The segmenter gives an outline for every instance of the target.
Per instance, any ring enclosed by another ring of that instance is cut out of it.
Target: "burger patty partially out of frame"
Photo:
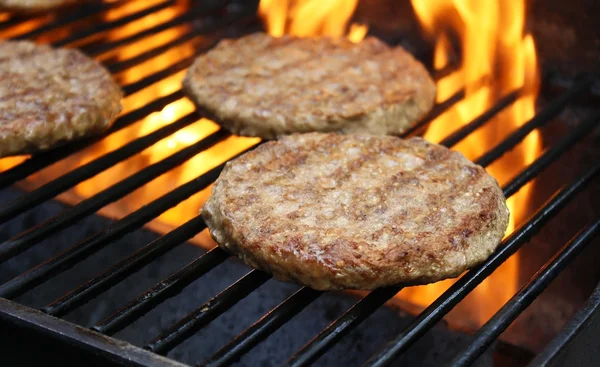
[[[26,41],[0,41],[0,157],[12,155],[25,154],[46,150],[69,141],[102,132],[110,126],[121,110],[122,91],[112,78],[109,72],[98,63],[77,50],[69,49],[54,49],[49,46],[36,44]]]

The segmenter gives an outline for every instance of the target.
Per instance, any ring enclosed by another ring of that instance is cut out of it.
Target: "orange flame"
[[[290,34],[302,37],[321,36],[342,37],[346,35],[353,42],[358,42],[363,39],[368,30],[367,26],[354,23],[347,29],[348,23],[358,4],[358,0],[332,0],[328,1],[314,0],[261,0],[259,6],[259,15],[264,19],[268,34],[278,37],[284,34]]]
[[[438,101],[443,101],[464,87],[466,97],[449,111],[433,121],[425,135],[426,139],[436,142],[447,136],[453,131],[472,120],[493,105],[495,101],[515,90],[522,90],[519,99],[484,127],[479,129],[454,147],[471,160],[475,160],[534,115],[538,84],[535,48],[532,36],[524,32],[525,0],[502,2],[490,0],[412,0],[413,7],[425,31],[435,38],[434,66],[438,70],[448,65],[453,57],[451,40],[458,37],[461,46],[462,58],[459,69],[438,82]],[[466,307],[475,319],[470,321],[476,325],[487,321],[515,292],[518,286],[518,257],[513,256],[485,281],[457,308],[456,312]],[[526,165],[532,162],[540,151],[540,139],[538,132],[534,130],[516,149],[486,168],[502,185]],[[422,287],[407,288],[399,294],[400,298],[417,305],[427,306],[454,282],[450,280]],[[507,201],[511,214],[511,219],[507,233],[512,232],[517,222],[523,219],[527,213],[531,184],[526,186]]]

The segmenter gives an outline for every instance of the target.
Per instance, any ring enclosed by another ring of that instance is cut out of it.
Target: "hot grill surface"
[[[462,351],[458,354],[431,356],[432,362],[453,360],[460,365],[472,363],[597,233],[600,225],[597,215],[591,223],[582,223],[570,242],[472,338],[458,337],[447,330],[439,334],[428,333],[456,304],[597,178],[600,166],[590,160],[563,187],[537,208],[533,217],[518,226],[486,263],[466,273],[461,279],[416,318],[399,318],[390,308],[380,307],[402,288],[394,287],[374,291],[359,300],[337,294],[327,294],[271,280],[269,276],[232,261],[222,264],[229,256],[218,248],[207,251],[183,244],[206,227],[200,217],[194,217],[160,238],[149,232],[137,230],[160,214],[208,187],[217,177],[224,162],[193,180],[185,183],[115,222],[91,214],[231,136],[221,129],[180,151],[138,170],[124,180],[69,208],[48,200],[199,120],[193,112],[63,175],[24,195],[8,187],[71,155],[102,137],[69,145],[25,161],[0,174],[3,200],[11,203],[0,208],[0,217],[7,235],[0,246],[0,282],[0,319],[20,331],[35,330],[76,348],[124,365],[177,365],[176,359],[199,364],[204,357],[209,365],[225,365],[241,357],[244,364],[273,360],[273,349],[289,357],[287,364],[297,366],[313,363],[363,363],[371,353],[367,365],[386,365],[398,359],[426,355],[427,345],[448,343]],[[0,18],[0,33],[6,38],[35,39],[58,46],[79,47],[90,56],[104,55],[173,28],[188,24],[188,30],[170,41],[126,59],[101,58],[118,80],[123,72],[190,43],[201,53],[224,37],[235,37],[261,28],[255,17],[255,2],[192,2],[190,10],[151,27],[113,40],[106,34],[177,5],[177,1],[156,1],[142,9],[111,20],[103,16],[111,9],[134,2],[123,1],[73,9],[55,17],[48,15]],[[476,161],[487,167],[524,139],[533,129],[545,127],[578,98],[587,93],[595,78],[585,74],[546,104],[531,119]],[[506,196],[513,195],[596,129],[600,115],[598,110],[580,118],[572,129],[551,144],[539,158],[503,186]],[[140,106],[122,115],[108,134],[116,133],[184,96],[179,89],[144,101]],[[137,81],[121,81],[127,96],[164,81],[189,66],[195,55],[187,55]],[[451,147],[488,122],[518,97],[518,91],[499,100],[493,108],[444,139],[441,144]],[[405,137],[422,133],[433,119],[463,98],[461,91],[440,104]],[[319,314],[311,324],[293,317],[302,312]],[[358,350],[365,338],[382,349]],[[358,326],[368,317],[368,329],[386,331],[371,333]],[[129,295],[127,303],[113,301],[116,294]],[[184,299],[187,306],[174,309],[174,301]],[[186,348],[211,351],[197,354],[186,352]],[[257,323],[250,325],[241,321],[241,314]],[[433,73],[437,79],[449,71],[444,70]],[[290,334],[303,334],[292,341],[287,339]],[[238,335],[224,346],[221,341],[231,339],[231,335]],[[136,332],[142,324],[145,334]],[[158,356],[171,352],[168,359]],[[477,361],[486,364],[488,356]]]

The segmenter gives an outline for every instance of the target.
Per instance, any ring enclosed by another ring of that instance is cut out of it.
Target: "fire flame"
[[[464,87],[466,98],[432,122],[424,137],[431,141],[438,142],[491,107],[498,99],[516,90],[520,90],[520,98],[484,127],[479,129],[454,147],[471,160],[475,160],[534,115],[538,84],[536,55],[532,35],[524,33],[525,1],[501,2],[489,0],[412,0],[413,7],[425,31],[435,38],[434,67],[439,70],[447,66],[454,60],[453,41],[458,39],[461,45],[462,57],[459,69],[438,81],[437,101],[442,102]],[[260,0],[259,12],[270,34],[277,36],[292,34],[303,37],[326,35],[337,37],[347,36],[354,42],[361,41],[368,28],[352,24],[347,31],[347,25],[357,5],[357,1]],[[463,326],[474,327],[484,322],[515,293],[517,288],[518,268],[517,256],[513,256],[475,290],[455,311],[463,316],[458,318]],[[540,137],[535,130],[514,150],[486,168],[502,185],[526,165],[532,162],[540,151]],[[396,296],[398,301],[420,307],[428,306],[455,281],[453,279],[426,286],[406,288]],[[512,215],[507,234],[527,215],[528,198],[531,188],[530,183],[507,201]]]
[[[264,20],[268,33],[277,37],[287,34],[303,37],[316,36],[347,37],[353,42],[359,42],[364,38],[368,30],[368,26],[354,23],[347,29],[348,23],[353,14],[359,0],[331,0],[327,1],[315,0],[261,0],[258,9],[259,14]]]
[[[534,115],[538,84],[537,62],[533,37],[524,31],[525,15],[525,0],[507,2],[490,0],[412,0],[413,7],[425,31],[435,38],[434,67],[440,69],[446,67],[454,57],[452,43],[457,37],[461,47],[462,58],[459,69],[438,82],[438,101],[443,101],[464,87],[466,97],[449,111],[433,121],[425,135],[426,139],[436,142],[447,136],[453,131],[472,120],[494,104],[500,98],[516,90],[521,90],[519,99],[484,127],[479,129],[454,147],[471,160],[475,160]],[[516,292],[518,285],[518,258],[515,254],[484,282],[462,303],[478,305],[470,308],[476,323],[484,323]],[[540,139],[538,131],[533,131],[517,148],[489,166],[487,170],[503,185],[526,165],[532,162],[540,151]],[[400,293],[401,298],[418,305],[427,306],[445,290],[453,281],[446,281],[423,287],[409,288]],[[515,227],[528,213],[528,201],[532,184],[528,184],[507,201],[511,214],[511,220],[506,234],[511,233]]]

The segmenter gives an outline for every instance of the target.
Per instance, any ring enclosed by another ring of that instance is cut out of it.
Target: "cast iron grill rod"
[[[218,40],[217,34],[221,26],[243,19],[248,14],[240,14],[209,25],[203,28],[199,29],[190,30],[171,41],[152,49],[146,51],[129,59],[112,64],[108,66],[109,71],[114,74],[118,73],[138,65],[148,60],[168,51],[173,48],[198,38],[202,41],[202,46],[195,45],[196,53],[203,53],[215,45]],[[210,35],[210,39],[201,39],[202,36],[206,37]]]
[[[516,294],[485,324],[478,330],[469,346],[454,358],[450,365],[455,366],[468,366],[472,364],[500,335],[547,287],[561,272],[600,232],[600,218],[578,233],[535,274],[531,277],[527,284]]]
[[[124,46],[149,36],[152,36],[163,31],[170,29],[185,23],[191,21],[196,17],[201,16],[194,7],[191,11],[185,12],[179,15],[174,18],[159,24],[151,28],[149,28],[120,39],[95,45],[83,46],[81,49],[89,55],[97,56],[122,46]]]
[[[18,327],[22,330],[27,330],[33,333],[38,333],[49,339],[64,343],[74,349],[89,352],[91,359],[83,365],[98,366],[114,365],[134,367],[190,367],[172,359],[166,358],[137,347],[129,343],[93,332],[79,325],[46,315],[41,312],[8,300],[0,298],[0,321],[4,324],[8,323]],[[71,362],[69,354],[63,354],[64,360]],[[9,346],[4,343],[3,352]]]
[[[101,274],[44,307],[41,311],[54,316],[59,317],[67,313],[73,309],[86,303],[98,295],[109,289],[149,263],[179,245],[188,240],[206,228],[206,226],[200,215],[198,215],[165,235],[153,241],[117,263]]]
[[[167,299],[177,294],[191,283],[226,260],[230,255],[219,247],[215,247],[187,265],[160,282],[114,313],[92,327],[92,329],[103,334],[112,335],[138,319],[158,305]]]
[[[0,24],[0,32],[8,28],[12,28],[18,25],[31,20],[36,19],[44,18],[46,16],[40,15],[36,15],[32,17],[25,17],[17,15],[11,15],[9,18],[4,21],[3,20]]]
[[[118,62],[107,67],[110,72],[114,74],[127,70],[168,51],[189,41],[193,41],[195,37],[199,39],[202,37],[194,32],[188,32],[165,44],[144,52],[129,59]],[[207,50],[217,42],[216,40],[211,40],[206,45],[201,48],[200,52]]]
[[[519,190],[528,182],[537,176],[547,167],[572,147],[576,143],[585,137],[586,134],[598,127],[600,119],[600,113],[596,113],[580,124],[565,137],[558,142],[554,144],[539,157],[508,183],[504,185],[503,191],[506,197],[511,196]]]
[[[404,287],[394,286],[374,290],[354,305],[296,353],[285,363],[289,366],[299,366],[310,365],[321,356],[344,336],[358,325],[374,312],[382,306]]]
[[[542,226],[568,203],[574,196],[585,188],[600,171],[600,163],[586,172],[568,186],[562,188],[529,220],[508,236],[493,254],[488,258],[486,262],[470,270],[439,297],[416,318],[414,322],[395,338],[386,344],[383,349],[374,355],[365,363],[369,366],[386,366],[393,362],[398,356],[409,348],[413,343],[438,322],[467,295],[509,257],[513,254],[536,233],[540,230]]]
[[[143,348],[160,354],[164,354],[188,338],[200,329],[243,299],[271,278],[271,275],[265,273],[257,270],[251,270],[250,272],[210,300],[205,303],[186,317],[167,329],[166,331],[153,340]]]
[[[22,163],[15,166],[4,172],[0,173],[0,188],[6,187],[70,155],[80,151],[94,143],[104,139],[106,136],[102,135],[87,139],[54,149],[43,154],[32,157]],[[167,105],[183,97],[182,91],[178,91],[163,97],[161,97],[149,103],[120,117],[104,135],[108,135],[118,131],[146,117],[152,113],[160,111]]]
[[[0,286],[0,297],[11,299],[40,284],[52,276],[60,273],[70,268],[87,257],[108,245],[113,241],[138,228],[167,210],[177,205],[194,194],[204,189],[214,182],[225,165],[221,164],[215,168],[184,184],[115,222],[114,224],[82,241],[52,258],[45,261],[36,267],[16,277]]]
[[[131,95],[145,88],[177,73],[188,68],[192,62],[195,58],[195,56],[190,56],[179,61],[162,70],[145,77],[139,81],[133,82],[127,85],[122,87],[125,96]]]
[[[35,244],[60,230],[72,225],[110,203],[119,199],[161,175],[179,166],[201,152],[224,140],[230,134],[223,130],[219,131],[187,147],[182,149],[114,184],[91,197],[84,200],[72,207],[46,220],[32,228],[14,237],[0,245],[0,262],[16,255],[35,245]]]
[[[324,293],[307,287],[302,287],[272,310],[227,344],[201,365],[206,366],[214,367],[221,366],[229,366],[239,358],[269,336],[284,324],[290,320]]]
[[[28,32],[18,35],[12,39],[17,40],[29,40],[56,29],[70,24],[76,21],[82,20],[113,8],[116,6],[122,4],[116,3],[107,3],[104,2],[100,3],[95,3],[87,5],[85,14],[81,13],[80,8],[62,17],[58,18],[51,22],[36,28]]]
[[[372,292],[356,304],[305,346],[288,361],[289,366],[303,366],[312,363],[326,352],[338,340],[361,323],[367,317],[391,298],[402,288],[397,288],[387,291],[389,298],[381,297],[381,293],[386,292],[386,288]],[[597,125],[597,121],[600,116],[594,116],[579,126],[573,132],[549,149],[541,156],[528,166],[503,187],[503,193],[508,198],[518,191],[525,184],[532,179],[582,137],[587,132]],[[365,304],[362,308],[356,307]],[[500,246],[504,246],[504,242]]]
[[[510,93],[496,102],[496,104],[467,124],[458,129],[442,140],[439,144],[449,148],[455,145],[464,139],[469,135],[494,117],[501,111],[516,101],[521,93],[521,88]]]
[[[413,126],[399,136],[405,138],[411,136],[416,135],[423,130],[435,119],[441,115],[446,112],[457,103],[462,100],[465,96],[465,90],[461,89],[450,97],[441,103],[435,105],[433,109],[421,120]]]
[[[194,111],[172,123],[164,126],[154,131],[123,146],[103,155],[98,158],[63,175],[16,199],[0,210],[0,223],[3,223],[24,212],[92,177],[102,172],[120,162],[132,156],[137,154],[167,137],[199,120],[198,116]],[[0,245],[0,263],[6,256],[1,252],[5,245]]]
[[[543,126],[562,111],[569,102],[575,97],[588,89],[594,81],[594,78],[587,76],[583,76],[581,81],[561,95],[527,122],[520,127],[495,147],[480,157],[475,162],[480,165],[487,166],[499,158],[523,140],[530,132],[536,128]]]
[[[197,53],[203,53],[215,45],[220,37],[217,36],[222,26],[235,22],[238,22],[247,17],[246,13],[241,15],[233,16],[208,25],[202,28],[198,29],[189,30],[173,40],[157,47],[146,51],[129,59],[120,61],[108,66],[109,71],[114,74],[128,69],[168,51],[187,42],[192,41],[197,44],[198,39],[203,42],[201,47],[194,45]],[[202,37],[211,37],[203,40]]]
[[[217,247],[215,247],[165,280],[160,282],[146,292],[130,302],[125,306],[92,327],[96,331],[106,334],[114,333],[130,324],[168,298],[176,294],[188,285],[206,272],[217,266],[230,255]],[[212,170],[214,177],[210,183],[214,182],[227,162],[225,162]],[[248,148],[230,159],[234,159],[244,153],[254,148],[256,146]]]
[[[147,8],[145,8],[135,13],[110,21],[95,24],[92,26],[53,43],[53,47],[63,47],[102,32],[108,31],[135,21],[149,15],[171,7],[175,4],[175,0],[169,0]]]

